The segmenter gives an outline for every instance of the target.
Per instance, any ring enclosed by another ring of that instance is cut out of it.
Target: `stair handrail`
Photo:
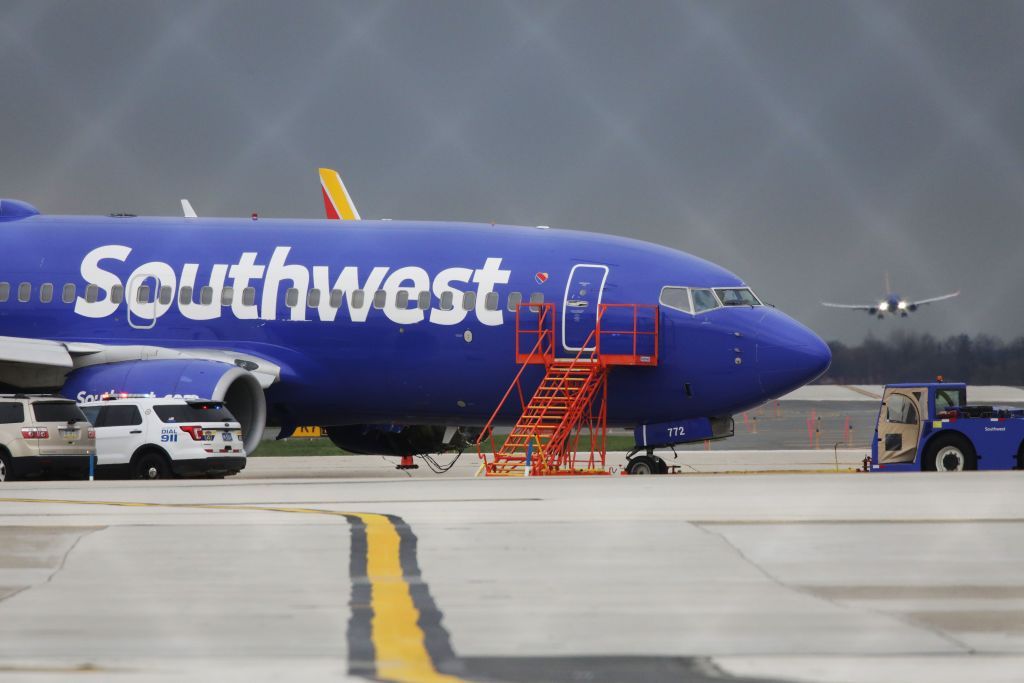
[[[481,430],[475,444],[478,448],[478,457],[484,459],[480,446],[488,437],[492,441],[492,453],[496,452],[493,436],[493,427],[504,405],[514,389],[519,389],[519,397],[522,404],[522,409],[525,410],[526,404],[521,388],[520,380],[523,373],[530,364],[530,360],[535,355],[542,354],[541,348],[545,339],[544,335],[540,335],[532,350],[525,360],[488,421]]]
[[[528,364],[533,355],[532,351],[526,358],[521,361],[520,344],[520,339],[523,334],[536,334],[539,341],[548,340],[547,348],[541,352],[540,357],[545,364],[554,358],[555,348],[555,307],[553,303],[536,303],[517,303],[515,310],[515,357],[518,362]],[[524,309],[537,313],[537,329],[522,330],[521,325],[521,314]]]
[[[595,327],[597,335],[595,343],[596,353],[603,363],[622,364],[624,357],[615,355],[609,356],[601,351],[602,336],[606,334],[616,334],[629,335],[632,339],[632,353],[628,355],[631,360],[625,364],[658,365],[660,325],[660,307],[654,304],[618,303],[599,304]],[[603,329],[603,318],[610,308],[623,309],[629,309],[632,313],[632,329]],[[648,331],[639,329],[639,318],[641,310],[650,310],[652,322],[652,329]],[[641,336],[652,338],[652,348],[649,356],[638,353],[639,340]]]

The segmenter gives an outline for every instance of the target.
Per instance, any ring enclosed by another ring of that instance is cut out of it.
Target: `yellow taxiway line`
[[[365,631],[355,623],[368,617],[373,654],[373,671],[352,671],[369,675],[379,680],[400,683],[463,683],[463,679],[440,672],[428,647],[422,619],[423,608],[437,613],[429,594],[415,599],[408,579],[420,580],[415,553],[402,553],[403,542],[415,544],[415,539],[403,521],[396,517],[377,513],[356,513],[311,508],[247,505],[136,502],[2,497],[0,503],[25,503],[185,509],[261,511],[297,514],[311,514],[344,517],[352,528],[353,542],[352,553],[358,553],[354,567],[365,567],[365,576],[370,588],[369,614],[359,615],[359,601],[352,599],[353,620],[348,629]],[[447,633],[440,624],[440,618],[429,619],[429,625],[437,630],[434,641],[439,635],[447,650]],[[355,585],[364,577],[352,575],[354,597]]]

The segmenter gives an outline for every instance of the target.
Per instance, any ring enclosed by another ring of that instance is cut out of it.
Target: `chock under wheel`
[[[413,469],[418,469],[419,465],[413,462],[413,456],[402,456],[400,463],[396,465],[396,469],[402,470]]]

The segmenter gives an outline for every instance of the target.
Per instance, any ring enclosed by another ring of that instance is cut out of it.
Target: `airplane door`
[[[884,395],[877,428],[879,464],[915,462],[922,422],[926,416],[924,407],[927,396],[925,389],[900,389],[887,389]]]
[[[157,276],[140,274],[131,279],[125,294],[128,311],[127,318],[130,326],[135,329],[151,329],[155,326],[158,315],[157,307],[160,290],[160,282]]]
[[[596,327],[597,312],[608,271],[608,266],[589,264],[577,264],[571,269],[564,297],[562,311],[562,346],[565,351],[581,351],[585,343],[587,351],[594,348],[596,340],[592,339],[587,344],[587,339]]]

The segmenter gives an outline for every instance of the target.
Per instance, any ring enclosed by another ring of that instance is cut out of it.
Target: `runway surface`
[[[912,474],[802,473],[490,480],[394,472],[385,462],[370,477],[284,478],[272,474],[288,460],[256,465],[244,477],[219,481],[117,482],[13,482],[0,487],[0,679],[14,681],[87,680],[518,681],[1020,681],[1024,657],[1024,473]]]

